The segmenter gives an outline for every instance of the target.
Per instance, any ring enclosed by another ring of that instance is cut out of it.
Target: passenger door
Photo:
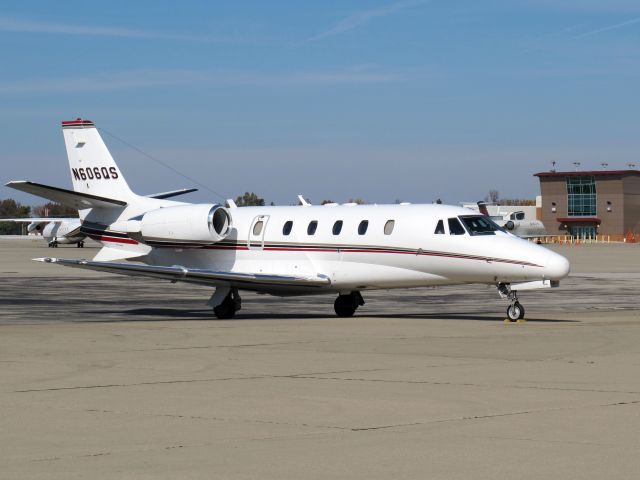
[[[259,215],[254,218],[252,222],[251,227],[249,231],[248,244],[248,248],[251,250],[262,250],[264,247],[264,241],[265,233],[269,217],[268,215]]]

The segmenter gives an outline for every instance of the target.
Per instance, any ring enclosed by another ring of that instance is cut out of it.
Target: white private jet
[[[28,224],[26,229],[30,233],[40,233],[42,237],[47,243],[49,247],[56,247],[60,244],[75,244],[80,248],[84,247],[84,242],[86,235],[80,232],[81,226],[81,222],[79,218],[60,218],[44,217],[42,218],[26,218],[0,219],[0,222],[9,222],[24,223]]]
[[[334,306],[337,316],[350,317],[363,302],[362,292],[367,290],[478,283],[495,285],[500,295],[509,300],[507,315],[512,322],[524,316],[524,309],[518,301],[518,291],[557,286],[569,272],[569,262],[562,256],[506,232],[488,218],[469,209],[443,205],[338,205],[312,206],[305,202],[300,206],[237,207],[230,200],[227,207],[217,204],[190,204],[136,195],[131,190],[91,121],[79,119],[62,123],[74,191],[23,181],[12,181],[6,185],[80,209],[81,232],[104,245],[93,260],[36,259],[47,263],[119,274],[167,279],[216,287],[209,301],[217,318],[231,318],[241,306],[239,291],[246,290],[281,296],[316,294],[337,294]],[[138,263],[115,261],[134,260]]]

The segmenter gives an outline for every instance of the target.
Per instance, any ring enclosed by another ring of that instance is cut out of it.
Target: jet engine
[[[28,233],[38,232],[42,232],[44,224],[41,222],[33,222],[29,224],[28,223],[27,229]]]
[[[194,204],[168,207],[150,211],[141,216],[135,228],[136,232],[131,237],[138,237],[143,243],[168,241],[172,242],[187,242],[208,244],[218,242],[227,237],[232,227],[232,219],[226,208],[217,204]]]

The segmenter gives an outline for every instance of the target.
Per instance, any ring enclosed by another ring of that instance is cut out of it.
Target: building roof
[[[551,171],[535,173],[534,176],[541,177],[555,177],[578,176],[609,176],[640,175],[640,170],[635,170],[630,169],[626,170],[607,170],[585,171],[567,171],[563,172],[555,171]]]

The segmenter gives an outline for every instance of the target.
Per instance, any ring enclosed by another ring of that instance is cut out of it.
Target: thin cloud
[[[572,37],[572,39],[579,39],[588,37],[600,34],[609,31],[625,27],[631,25],[635,24],[640,23],[640,17],[637,17],[626,21],[611,25],[603,27],[584,33],[577,35]]]
[[[352,14],[335,24],[332,28],[310,38],[306,41],[313,41],[347,32],[363,26],[371,20],[375,18],[385,17],[403,9],[423,4],[429,3],[431,0],[404,0],[373,9],[357,12]]]
[[[99,36],[128,38],[151,39],[186,40],[191,41],[214,42],[238,42],[242,39],[232,37],[228,38],[219,38],[202,35],[186,35],[148,31],[109,26],[83,26],[50,22],[46,22],[22,19],[12,17],[0,16],[0,31],[21,33],[52,34],[86,36]]]
[[[6,94],[68,92],[91,92],[154,87],[187,85],[224,86],[240,87],[245,86],[269,87],[346,85],[353,84],[378,84],[402,81],[404,77],[395,73],[372,71],[355,67],[347,70],[316,72],[300,72],[278,73],[248,72],[226,70],[206,71],[180,70],[138,70],[109,74],[99,74],[89,77],[45,78],[27,81],[0,83],[0,95]]]

